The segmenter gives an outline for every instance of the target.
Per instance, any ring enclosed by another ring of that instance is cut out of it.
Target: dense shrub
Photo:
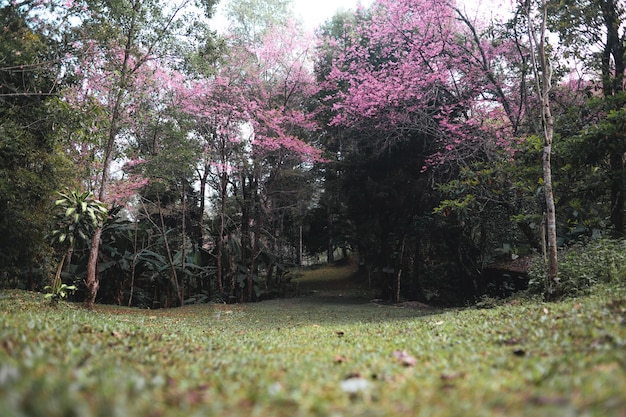
[[[609,283],[626,282],[626,241],[610,239],[595,239],[589,241],[575,244],[560,251],[559,256],[559,272],[560,292],[565,296],[570,296],[585,292],[596,284],[603,283]],[[529,292],[534,293],[539,293],[543,291],[546,278],[546,266],[542,259],[539,255],[533,260],[529,273]]]

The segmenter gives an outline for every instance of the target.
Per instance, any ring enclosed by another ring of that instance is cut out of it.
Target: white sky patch
[[[370,6],[374,0],[317,0],[313,1],[309,0],[293,0],[293,8],[296,16],[303,20],[305,29],[312,30],[316,28],[323,23],[333,17],[336,13],[341,11],[356,10],[359,4],[365,7]]]
[[[297,18],[301,19],[306,30],[313,30],[336,14],[338,11],[356,10],[359,3],[366,7],[372,4],[374,0],[292,0],[292,5],[294,13]],[[224,12],[224,7],[228,0],[221,0],[217,7],[217,11],[216,16],[211,20],[215,30],[222,31],[225,29],[227,24]]]
[[[369,7],[375,0],[292,0],[292,5],[295,16],[303,22],[305,30],[314,30],[337,13],[343,11],[356,10],[359,4],[365,7]],[[506,17],[515,4],[516,0],[457,0],[457,7],[467,13],[470,18],[479,16],[501,18]],[[216,15],[212,20],[213,28],[219,31],[224,31],[227,25],[226,19],[224,13],[224,6],[230,0],[221,0],[217,7],[217,11]]]

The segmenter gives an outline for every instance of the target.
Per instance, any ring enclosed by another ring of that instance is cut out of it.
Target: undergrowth
[[[559,285],[558,292],[564,296],[568,297],[591,292],[593,287],[600,284],[626,285],[626,241],[604,238],[580,242],[559,250],[559,265],[558,272]],[[529,270],[529,292],[533,294],[539,294],[543,292],[546,279],[546,264],[540,257],[536,257]]]

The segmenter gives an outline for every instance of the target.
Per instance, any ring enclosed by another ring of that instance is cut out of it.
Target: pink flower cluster
[[[400,136],[405,132],[419,132],[430,136],[439,146],[440,151],[431,157],[429,163],[437,164],[444,160],[457,158],[465,152],[490,143],[511,150],[516,126],[522,115],[517,109],[520,80],[509,74],[507,63],[517,59],[515,45],[503,41],[495,42],[484,29],[468,19],[449,0],[377,0],[366,14],[346,28],[347,40],[334,54],[331,68],[323,86],[330,94],[325,98],[334,112],[333,125],[390,132]],[[336,39],[321,39],[327,48],[338,44]]]

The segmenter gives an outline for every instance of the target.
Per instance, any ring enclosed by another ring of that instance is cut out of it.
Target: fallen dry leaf
[[[416,365],[417,363],[417,359],[407,353],[408,352],[398,350],[393,352],[393,356],[398,360],[400,364],[406,367],[411,367]]]
[[[501,343],[505,345],[512,346],[518,345],[522,343],[522,339],[521,339],[513,337],[506,339],[502,340],[502,342]]]
[[[346,357],[342,355],[336,355],[334,358],[334,362],[340,364],[340,363],[344,363],[348,361]]]
[[[464,372],[453,372],[451,373],[447,373],[441,374],[440,378],[444,381],[451,381],[457,379],[462,378],[466,375],[465,374]]]

